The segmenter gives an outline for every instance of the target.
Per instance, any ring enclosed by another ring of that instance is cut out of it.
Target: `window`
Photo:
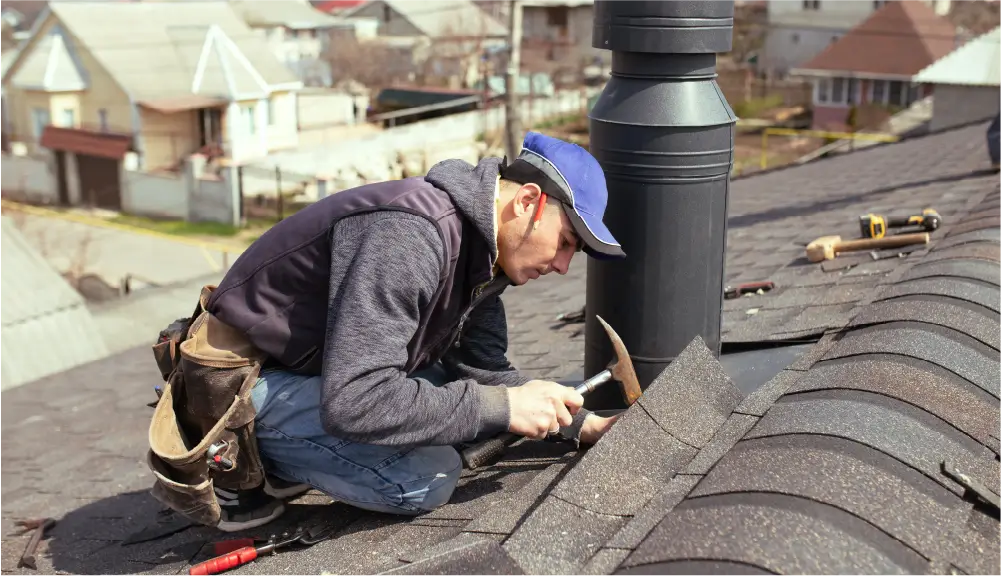
[[[872,99],[873,103],[884,103],[887,97],[886,82],[882,80],[874,80],[872,83]]]
[[[803,0],[803,10],[819,10],[820,6],[820,0]]]
[[[874,10],[878,10],[886,4],[886,0],[874,0],[873,2],[873,6]]]
[[[858,79],[836,78],[819,78],[815,80],[815,104],[842,105],[850,105],[858,103],[861,95],[861,83]]]
[[[899,81],[889,81],[889,92],[888,103],[892,105],[899,105],[901,102],[901,98],[903,90],[903,84]]]
[[[266,112],[269,126],[274,126],[277,122],[277,110],[276,101],[274,97],[270,97],[267,101]]]
[[[822,78],[816,81],[816,99],[818,103],[826,103],[829,99],[829,93],[831,88],[830,83],[831,85],[830,79]]]
[[[45,127],[50,124],[50,113],[48,109],[40,108],[34,108],[32,111],[32,119],[35,139],[40,138]]]
[[[908,106],[916,100],[919,92],[917,86],[902,81],[872,80],[872,103],[893,106]]]
[[[832,78],[832,89],[830,99],[832,103],[840,104],[845,102],[845,98],[844,94],[845,90],[845,80],[842,78]]]
[[[857,79],[853,78],[849,80],[847,86],[847,95],[846,102],[849,104],[854,104],[858,103],[859,83]]]
[[[249,105],[243,109],[243,113],[247,130],[247,134],[252,135],[256,134],[256,121],[255,117],[256,107],[253,105]]]
[[[71,128],[75,127],[75,109],[63,109],[61,116],[61,126],[64,127]]]
[[[100,130],[104,132],[108,130],[108,113],[107,109],[102,108],[98,110],[98,115]]]

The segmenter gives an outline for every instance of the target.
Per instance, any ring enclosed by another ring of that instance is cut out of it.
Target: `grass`
[[[238,227],[216,222],[187,222],[183,220],[163,219],[157,219],[123,214],[113,217],[110,222],[146,229],[166,234],[185,236],[211,236],[230,237],[235,236],[242,230]]]
[[[774,108],[780,107],[785,103],[781,94],[775,94],[762,98],[755,98],[743,101],[733,105],[734,113],[740,118],[754,118],[767,111]]]

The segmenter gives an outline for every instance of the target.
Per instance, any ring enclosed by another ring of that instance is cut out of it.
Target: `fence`
[[[54,160],[51,154],[42,154],[35,156],[12,156],[4,153],[0,162],[0,185],[5,196],[13,196],[25,201],[42,204],[54,204],[59,202],[57,182],[53,164]]]
[[[182,175],[158,174],[119,169],[117,184],[122,212],[139,216],[218,222],[230,224],[237,223],[236,182],[228,174],[233,169],[224,169],[222,178],[196,176],[194,166],[188,162]],[[2,155],[1,175],[3,195],[8,198],[35,204],[57,205],[61,203],[55,156],[48,152],[30,156]],[[66,153],[67,197],[70,205],[93,206],[93,195],[74,193],[70,184],[76,177],[75,171],[76,163],[74,154]]]
[[[269,175],[278,167],[285,173],[311,177],[315,183],[302,191],[304,198],[315,200],[332,192],[375,181],[381,181],[424,173],[434,163],[447,158],[462,158],[474,164],[487,150],[488,146],[483,140],[486,135],[499,132],[504,127],[505,113],[504,107],[496,106],[407,124],[313,148],[277,153],[253,168],[253,174],[258,180],[250,181],[248,166],[244,172],[244,196],[275,196],[275,179]],[[588,99],[601,89],[593,89],[565,91],[548,98],[523,99],[520,103],[522,118],[531,118],[536,122],[552,117],[585,111]],[[271,178],[266,185],[263,178]]]
[[[236,168],[235,172],[239,187],[239,197],[241,202],[238,208],[241,218],[280,221],[309,202],[327,195],[323,183],[318,181],[315,177],[286,170],[279,166],[272,168],[248,165]]]

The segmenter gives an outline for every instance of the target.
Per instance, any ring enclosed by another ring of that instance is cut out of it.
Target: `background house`
[[[932,7],[922,2],[889,2],[801,67],[791,70],[791,74],[810,79],[813,86],[813,127],[819,129],[844,130],[853,122],[858,126],[880,123],[895,110],[906,108],[915,101],[930,94],[930,89],[912,83],[914,75],[933,62],[952,51],[957,45],[956,27],[947,19],[938,15]],[[854,107],[860,115],[853,120],[849,115]]]
[[[851,29],[888,3],[887,0],[864,1],[860,0],[769,0],[767,4],[767,32],[763,57],[760,63],[762,71],[783,78],[791,69],[801,67],[843,36]],[[951,0],[921,0],[937,15],[941,16],[950,13]],[[908,5],[918,0],[907,0]]]
[[[999,113],[999,88],[1001,84],[1001,58],[998,53],[1001,42],[1001,26],[962,46],[924,69],[914,77],[914,83],[932,85],[934,92],[933,111],[929,129],[940,130],[971,122],[987,119]]]
[[[243,19],[249,27],[263,35],[275,56],[291,70],[308,86],[328,86],[332,83],[329,65],[322,58],[329,46],[330,30],[338,24],[338,19],[313,7],[307,0],[270,0],[266,1],[234,0],[229,3]]]
[[[83,194],[92,204],[115,209],[119,201],[120,169],[178,170],[187,156],[197,151],[238,163],[266,156],[271,151],[297,146],[295,91],[303,85],[273,54],[263,38],[253,33],[226,2],[160,3],[57,2],[52,5],[3,77],[11,140],[33,153],[45,148],[55,151],[61,199],[73,203]]]
[[[472,2],[465,0],[422,0],[417,2],[404,0],[375,0],[341,13],[347,19],[372,19],[376,21],[378,41],[409,55],[413,78],[428,83],[449,85],[454,88],[474,86],[488,72],[484,67],[497,66],[491,61],[507,46],[507,28]]]
[[[365,0],[311,0],[311,3],[316,9],[329,14],[335,15],[363,4]]]

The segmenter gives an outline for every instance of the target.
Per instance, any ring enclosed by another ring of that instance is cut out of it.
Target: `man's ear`
[[[519,217],[526,213],[534,214],[535,208],[541,196],[541,189],[536,183],[527,183],[522,185],[516,192],[513,204],[515,215]]]

